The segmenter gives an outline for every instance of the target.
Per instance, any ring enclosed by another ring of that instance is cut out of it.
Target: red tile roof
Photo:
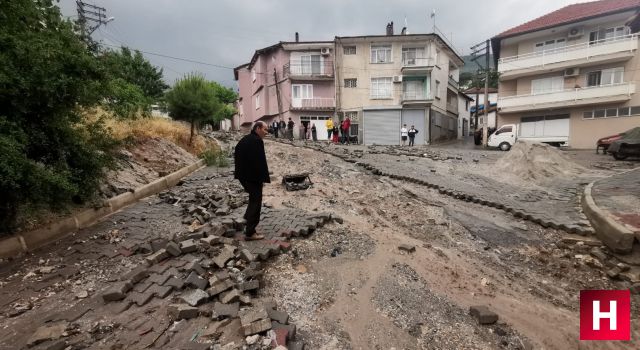
[[[569,5],[540,17],[510,29],[496,36],[496,38],[503,38],[534,31],[574,22],[591,17],[605,15],[611,13],[628,10],[636,8],[640,8],[640,0],[603,0]]]

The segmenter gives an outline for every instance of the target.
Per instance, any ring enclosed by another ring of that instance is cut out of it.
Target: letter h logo
[[[630,290],[582,290],[580,293],[580,340],[630,340]]]

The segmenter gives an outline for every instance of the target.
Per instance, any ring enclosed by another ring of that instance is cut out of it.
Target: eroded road
[[[278,309],[289,314],[289,322],[297,326],[295,341],[288,344],[291,349],[304,343],[307,349],[620,349],[635,347],[628,343],[579,343],[578,338],[578,296],[581,289],[628,289],[629,282],[606,277],[607,264],[620,263],[602,247],[603,257],[600,261],[589,254],[600,245],[593,239],[542,226],[515,217],[503,210],[461,200],[416,183],[375,175],[359,166],[318,151],[268,141],[267,151],[274,182],[264,188],[268,219],[263,222],[274,235],[299,223],[329,214],[336,219],[317,228],[305,238],[291,238],[291,250],[262,262],[259,290],[243,293],[251,298],[239,304],[242,311],[272,297]],[[265,331],[250,339],[234,331],[232,322],[208,333],[220,321],[211,305],[222,297],[211,297],[208,303],[199,305],[198,317],[176,322],[168,316],[167,307],[189,291],[189,287],[177,287],[163,297],[157,294],[145,302],[122,310],[119,303],[104,303],[102,293],[143,262],[154,248],[126,249],[160,239],[172,239],[185,233],[193,222],[185,219],[185,210],[174,198],[199,200],[224,195],[231,204],[227,214],[212,218],[209,222],[220,222],[242,213],[243,194],[226,169],[207,168],[198,172],[167,194],[150,197],[94,226],[31,255],[3,263],[0,290],[0,348],[25,348],[39,327],[59,321],[67,322],[57,340],[46,340],[34,346],[45,349],[58,344],[72,349],[161,348],[269,349],[275,346]],[[288,192],[278,183],[283,174],[309,172],[314,184],[309,190]],[[484,305],[500,316],[497,324],[481,325],[469,313],[469,306]],[[429,177],[431,167],[441,171],[447,160],[419,160],[428,168],[410,167],[412,173]],[[201,244],[188,258],[215,259],[224,247],[203,248]],[[184,255],[157,266],[175,267],[175,274],[185,279],[189,271],[183,268],[188,261]],[[233,278],[245,279],[250,266],[238,258],[233,266],[225,266]],[[202,277],[216,276],[220,268],[205,266]],[[632,323],[632,339],[639,339],[637,317]],[[246,247],[244,242],[226,242],[240,250]],[[412,253],[398,248],[403,244],[416,248]],[[638,305],[639,296],[633,296],[632,305]]]

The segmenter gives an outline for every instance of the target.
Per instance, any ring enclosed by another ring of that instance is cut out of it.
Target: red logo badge
[[[582,290],[580,293],[580,340],[617,340],[630,341],[630,290]]]

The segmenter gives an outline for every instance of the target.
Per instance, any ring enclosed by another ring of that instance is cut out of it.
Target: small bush
[[[204,160],[207,166],[212,166],[225,167],[229,166],[228,153],[223,150],[219,148],[208,148],[200,154],[200,158]]]

